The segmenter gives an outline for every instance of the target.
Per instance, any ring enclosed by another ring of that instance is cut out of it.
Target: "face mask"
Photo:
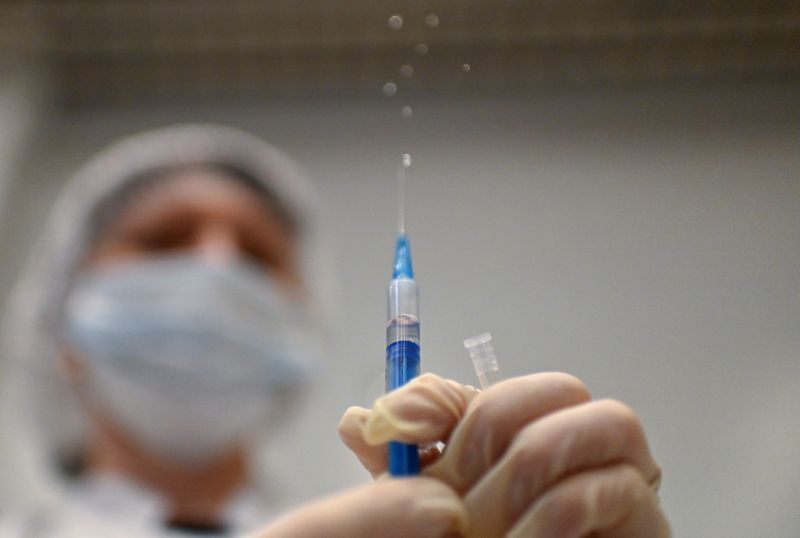
[[[145,260],[87,272],[77,279],[66,305],[66,337],[87,365],[87,391],[98,406],[141,445],[162,457],[189,462],[206,460],[247,437],[255,429],[261,429],[276,396],[305,382],[315,353],[311,331],[307,329],[300,309],[285,297],[277,283],[262,271],[243,263],[215,265],[191,256]]]

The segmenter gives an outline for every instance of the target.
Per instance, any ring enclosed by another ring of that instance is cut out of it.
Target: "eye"
[[[172,223],[168,225],[154,227],[139,231],[131,238],[141,250],[157,252],[162,251],[178,250],[190,247],[193,240],[193,234],[192,227],[188,225],[179,223]]]
[[[247,238],[243,238],[240,244],[241,254],[252,263],[270,271],[278,269],[281,264],[280,258],[274,250],[268,246],[256,241]]]

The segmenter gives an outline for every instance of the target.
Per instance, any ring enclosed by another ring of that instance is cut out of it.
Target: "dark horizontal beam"
[[[395,78],[403,91],[520,91],[545,85],[622,83],[709,79],[800,78],[800,1],[711,0],[543,0],[453,1],[296,0],[28,0],[0,4],[0,49],[22,56],[33,56],[52,70],[62,103],[72,106],[88,103],[193,98],[240,98],[298,94],[376,94],[384,82]],[[403,13],[406,24],[397,32],[385,23],[391,13]],[[396,74],[399,65],[412,63],[416,74],[407,81]],[[441,23],[434,29],[425,24],[425,15],[436,12]],[[426,42],[430,52],[422,58],[414,53],[415,44]],[[466,62],[473,67],[468,76],[460,67]]]

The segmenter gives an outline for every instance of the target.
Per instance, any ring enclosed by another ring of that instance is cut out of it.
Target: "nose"
[[[195,249],[200,256],[207,261],[213,263],[223,263],[232,261],[240,255],[240,249],[238,244],[236,231],[231,227],[221,223],[209,223],[201,228],[198,232],[195,245]]]

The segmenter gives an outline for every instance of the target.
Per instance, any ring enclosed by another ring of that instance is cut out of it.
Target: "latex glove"
[[[455,535],[466,530],[466,514],[462,501],[454,491],[440,481],[423,477],[416,477],[400,480],[382,480],[329,497],[289,513],[250,538],[408,538],[412,537],[431,538],[442,538]]]
[[[376,401],[372,410],[348,408],[339,426],[340,436],[374,476],[386,471],[386,443],[389,439],[425,445],[441,440],[448,445],[443,455],[422,470],[424,475],[441,480],[463,496],[470,523],[464,535],[469,537],[520,536],[537,537],[669,537],[669,529],[655,492],[660,480],[660,469],[653,460],[642,428],[635,413],[622,403],[610,400],[594,401],[583,383],[569,374],[544,373],[506,380],[482,392],[428,373]]]

